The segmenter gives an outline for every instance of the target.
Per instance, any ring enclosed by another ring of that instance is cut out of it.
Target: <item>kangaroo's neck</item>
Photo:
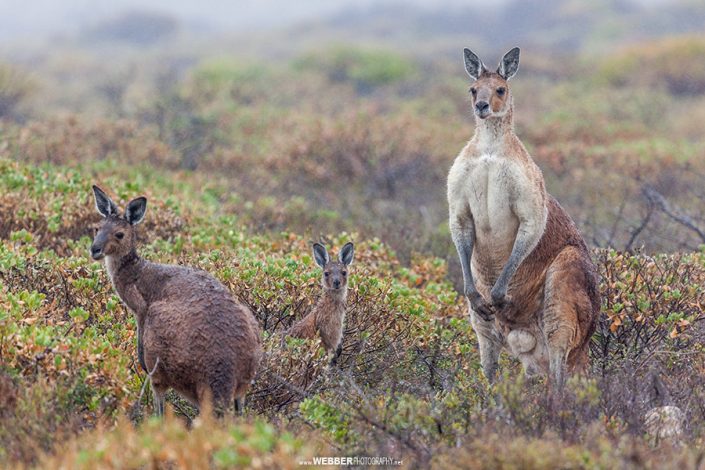
[[[482,119],[476,116],[476,125],[474,139],[479,149],[484,153],[492,153],[502,147],[508,138],[514,136],[513,113],[512,105],[510,104],[509,108],[504,115]]]
[[[320,314],[333,316],[342,315],[345,310],[347,298],[347,287],[338,290],[324,289],[323,294],[317,305],[317,309]]]
[[[141,306],[137,304],[130,294],[131,288],[137,284],[140,278],[141,273],[145,266],[146,261],[139,257],[135,249],[124,255],[119,257],[115,256],[106,256],[106,267],[108,275],[119,296],[133,311],[138,312]]]

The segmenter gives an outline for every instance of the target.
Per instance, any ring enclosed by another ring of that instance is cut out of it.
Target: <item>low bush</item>
[[[260,420],[243,423],[229,423],[214,420],[210,413],[203,413],[187,430],[182,422],[168,412],[165,419],[150,419],[137,428],[124,418],[120,420],[111,428],[100,427],[82,434],[80,438],[72,439],[64,445],[61,455],[44,458],[39,465],[43,468],[65,468],[80,469],[109,468],[204,468],[227,469],[237,468],[250,469],[289,469],[298,468],[301,462],[310,460],[316,448],[310,443],[304,444],[303,436],[295,437],[289,433],[279,431],[270,424]]]
[[[35,83],[28,74],[11,65],[0,63],[0,119],[7,118],[19,118],[19,107],[26,98],[34,92]]]
[[[339,47],[324,53],[317,53],[299,58],[294,65],[298,70],[314,70],[326,74],[331,81],[338,82],[352,82],[360,93],[370,92],[377,87],[401,81],[410,78],[415,70],[414,64],[408,59],[389,51],[369,49],[370,50]]]
[[[665,87],[668,91],[676,95],[693,95],[705,93],[705,65],[700,59],[705,53],[705,39],[700,36],[683,36],[679,37],[671,37],[661,40],[642,43],[612,55],[605,60],[599,74],[610,83],[621,86],[646,85],[657,88]]]

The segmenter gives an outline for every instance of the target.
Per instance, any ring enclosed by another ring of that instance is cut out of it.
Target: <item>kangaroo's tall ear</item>
[[[147,203],[147,199],[144,197],[138,197],[138,198],[131,200],[128,204],[125,210],[125,218],[131,225],[135,225],[141,222],[145,216]]]
[[[314,259],[319,266],[323,268],[327,265],[330,260],[326,247],[319,243],[314,243],[313,248]]]
[[[469,76],[474,79],[477,80],[483,72],[487,70],[485,66],[477,55],[468,48],[464,48],[464,61],[466,70]]]
[[[514,47],[504,55],[498,67],[497,72],[500,75],[506,80],[508,80],[514,76],[517,73],[519,66],[520,49],[518,47]]]
[[[354,253],[354,246],[352,242],[349,242],[344,245],[339,254],[339,259],[343,264],[348,265],[352,264]]]
[[[117,206],[102,189],[95,185],[92,186],[94,194],[96,209],[103,217],[116,216],[118,213],[118,208]]]

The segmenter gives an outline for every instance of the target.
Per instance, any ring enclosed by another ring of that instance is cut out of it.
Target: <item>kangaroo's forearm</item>
[[[474,231],[470,230],[460,230],[456,231],[453,231],[453,240],[460,259],[461,266],[464,280],[465,294],[477,292],[471,270],[471,260],[474,247]]]
[[[138,325],[138,329],[137,333],[138,333],[137,345],[138,361],[143,370],[148,371],[145,361],[144,356],[144,348],[142,336],[143,326]]]
[[[126,297],[124,300],[127,305],[136,314],[137,332],[137,347],[138,361],[144,371],[148,371],[144,357],[144,349],[143,338],[147,308],[149,307],[137,288],[134,285],[127,289]]]
[[[513,277],[522,261],[527,255],[526,244],[524,240],[516,239],[512,251],[508,260],[501,272],[495,284],[496,288],[506,291],[509,283]]]
[[[496,282],[493,290],[498,290],[502,292],[506,292],[509,284],[521,264],[536,246],[541,236],[540,232],[532,227],[520,227],[509,258]]]

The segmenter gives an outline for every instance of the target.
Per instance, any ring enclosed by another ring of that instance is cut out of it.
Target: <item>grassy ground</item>
[[[145,375],[135,361],[135,324],[109,284],[103,267],[88,256],[91,231],[97,221],[89,188],[102,164],[79,170],[47,165],[36,167],[2,159],[2,206],[20,208],[7,213],[0,252],[2,303],[0,326],[3,375],[8,392],[3,395],[2,459],[7,463],[132,466],[153,462],[185,464],[205,448],[213,465],[227,467],[256,461],[265,466],[283,466],[311,455],[390,455],[410,463],[476,461],[479,468],[514,464],[515,454],[488,451],[510,436],[525,440],[536,454],[519,452],[527,465],[604,466],[638,457],[656,468],[664,455],[688,461],[698,457],[689,448],[651,447],[643,431],[643,413],[666,400],[680,405],[688,415],[688,442],[696,446],[703,434],[701,401],[703,353],[698,324],[705,299],[705,254],[648,256],[599,251],[594,254],[601,268],[605,315],[594,341],[592,374],[569,382],[570,396],[558,413],[547,410],[542,384],[524,384],[515,361],[503,357],[504,378],[492,388],[482,378],[473,334],[464,318],[465,307],[446,278],[446,263],[439,258],[417,256],[406,266],[381,241],[344,233],[326,240],[333,247],[353,238],[358,245],[341,367],[330,369],[318,344],[296,341],[280,350],[277,334],[309,310],[317,295],[318,274],[309,251],[309,239],[287,232],[258,235],[248,230],[234,214],[223,214],[214,200],[194,198],[190,184],[140,171],[143,183],[125,183],[127,175],[100,179],[124,202],[134,194],[146,194],[150,202],[141,251],[148,259],[199,266],[215,275],[252,308],[264,329],[267,358],[250,396],[248,416],[235,424],[206,422],[217,430],[212,433],[185,432],[180,422],[193,420],[196,412],[171,395],[180,418],[170,418],[164,427],[143,419],[152,411],[147,399],[138,402]],[[666,383],[668,398],[652,390],[656,380]]]

